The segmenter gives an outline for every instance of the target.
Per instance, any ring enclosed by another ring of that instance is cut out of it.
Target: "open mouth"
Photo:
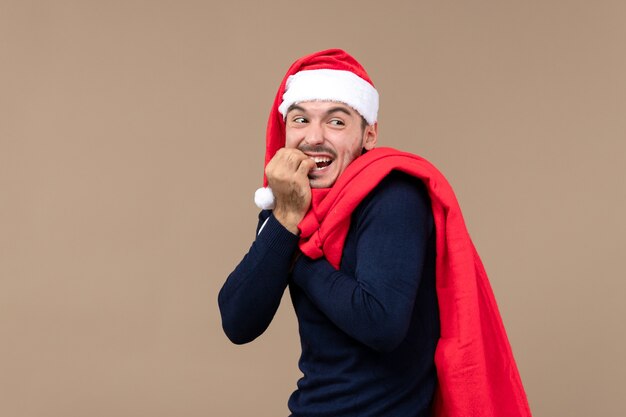
[[[313,159],[316,164],[316,168],[315,166],[314,170],[321,170],[329,166],[333,161],[333,159],[329,157],[313,157]]]

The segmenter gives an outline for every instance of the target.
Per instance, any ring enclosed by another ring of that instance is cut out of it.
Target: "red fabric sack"
[[[439,385],[435,398],[434,417],[530,417],[531,413],[518,371],[487,275],[466,228],[459,205],[450,184],[434,166],[421,157],[389,148],[375,148],[350,163],[331,189],[314,189],[311,209],[299,225],[301,233],[300,247],[303,253],[314,259],[324,257],[338,270],[353,210],[392,169],[404,172],[422,180],[426,185],[431,199],[436,231],[436,282],[441,324],[441,336],[436,349],[435,360]]]

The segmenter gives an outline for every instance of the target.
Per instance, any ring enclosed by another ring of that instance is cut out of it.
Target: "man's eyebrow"
[[[327,116],[338,111],[341,112],[342,112],[350,116],[352,116],[352,114],[348,108],[341,106],[337,106],[328,110],[326,113]]]
[[[327,116],[331,114],[339,111],[351,116],[352,114],[348,108],[344,106],[338,106],[330,108],[326,111],[325,115]],[[297,104],[293,104],[288,107],[286,114],[287,114],[293,110],[296,110],[306,114],[307,110]]]
[[[301,112],[306,112],[306,110],[302,107],[296,104],[293,104],[289,106],[286,113],[287,114],[293,110],[297,110]]]

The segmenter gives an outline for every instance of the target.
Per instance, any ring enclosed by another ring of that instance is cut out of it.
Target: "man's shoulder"
[[[406,198],[428,199],[428,192],[425,185],[422,180],[411,175],[401,171],[393,170],[377,184],[364,201],[369,200],[402,200]]]
[[[426,187],[422,180],[404,172],[394,170],[379,182],[361,203],[354,214],[358,216],[373,215],[386,217],[399,215],[403,217],[408,213],[432,213],[429,195]]]

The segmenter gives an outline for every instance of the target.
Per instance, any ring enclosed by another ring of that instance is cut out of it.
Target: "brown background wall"
[[[286,401],[297,380],[298,341],[291,306],[286,299],[269,331],[251,345],[235,347],[222,335],[215,297],[224,279],[250,245],[257,218],[251,195],[261,181],[265,120],[279,81],[294,58],[327,47],[345,47],[365,65],[382,95],[380,143],[419,153],[441,167],[455,188],[472,235],[487,267],[535,416],[625,416],[624,295],[626,132],[626,7],[622,1],[376,1],[296,2],[112,1],[1,1],[0,9],[0,415],[13,417],[128,416],[286,416]]]

